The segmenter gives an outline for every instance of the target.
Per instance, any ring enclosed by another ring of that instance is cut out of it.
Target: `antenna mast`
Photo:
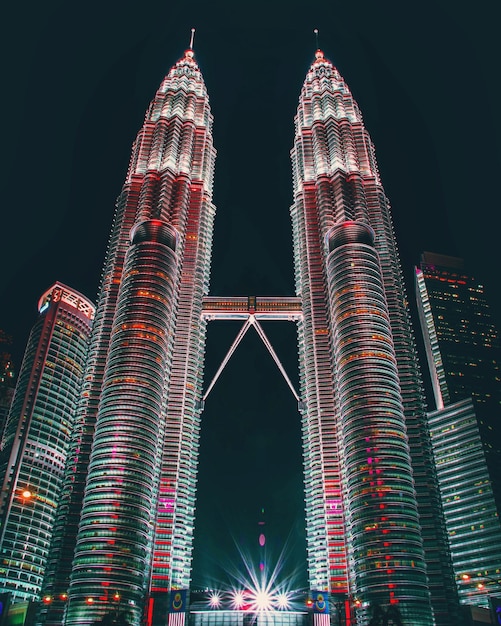
[[[319,33],[318,29],[315,28],[313,32],[314,32],[316,41],[316,45],[317,51],[319,48],[318,33]]]

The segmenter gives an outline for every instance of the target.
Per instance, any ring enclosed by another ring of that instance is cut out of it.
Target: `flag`
[[[183,613],[186,611],[186,588],[181,590],[171,590],[170,595],[170,603],[169,612],[170,614]]]
[[[185,626],[185,619],[187,607],[186,600],[187,593],[185,589],[181,590],[171,590],[170,594],[169,613],[168,626]]]

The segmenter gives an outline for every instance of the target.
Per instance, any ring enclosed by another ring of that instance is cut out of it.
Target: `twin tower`
[[[106,602],[89,603],[89,597],[112,601],[117,592],[136,626],[145,619],[151,626],[167,625],[170,592],[189,588],[190,581],[206,328],[211,318],[236,313],[249,324],[269,315],[295,319],[298,330],[300,382],[299,405],[302,420],[309,587],[347,603],[347,623],[365,625],[374,606],[397,607],[404,623],[416,626],[448,625],[454,612],[453,584],[427,432],[422,387],[388,201],[381,184],[372,143],[358,107],[339,72],[319,49],[302,86],[296,117],[292,156],[294,201],[291,207],[296,297],[259,300],[247,308],[233,298],[220,299],[208,297],[215,208],[211,200],[216,153],[211,132],[213,120],[202,75],[190,47],[164,78],[149,108],[133,146],[127,176],[118,201],[103,272],[87,366],[54,533],[44,591],[56,598],[68,594],[65,625],[91,624],[100,619]],[[46,624],[60,623],[55,602],[46,615]]]

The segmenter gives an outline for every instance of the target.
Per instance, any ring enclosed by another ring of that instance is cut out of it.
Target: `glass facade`
[[[224,610],[202,611],[196,611],[192,610],[189,614],[186,622],[187,626],[307,626],[310,622],[308,613],[279,611],[256,613],[249,613],[241,611]]]
[[[501,430],[499,424],[501,413],[501,346],[499,332],[495,325],[483,285],[465,270],[462,259],[425,252],[415,273],[416,296],[431,382],[437,410],[429,414],[429,423],[458,589],[462,602],[486,607],[488,594],[499,589],[497,582],[501,575],[501,553],[498,547],[501,541],[501,529],[499,518],[501,499]]]
[[[498,593],[499,588],[491,582],[500,579],[501,549],[501,526],[493,495],[491,482],[487,467],[474,406],[470,398],[430,413],[428,416],[452,558],[461,603],[488,608],[490,592]]]
[[[63,475],[87,351],[94,310],[93,304],[83,296],[58,282],[39,298],[39,317],[30,334],[3,437],[0,456],[0,475],[3,481],[0,499],[0,588],[11,592],[13,601],[31,600],[39,595],[49,551],[57,503],[63,479]]]

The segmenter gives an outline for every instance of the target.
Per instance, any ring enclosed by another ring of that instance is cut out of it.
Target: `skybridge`
[[[301,407],[301,400],[272,346],[261,325],[260,321],[289,321],[296,322],[302,318],[301,298],[297,297],[258,297],[254,296],[242,297],[230,297],[204,296],[202,306],[202,320],[210,321],[217,320],[242,320],[243,324],[235,339],[227,353],[202,399],[202,406],[234,352],[249,329],[254,328],[272,357],[298,403]]]

